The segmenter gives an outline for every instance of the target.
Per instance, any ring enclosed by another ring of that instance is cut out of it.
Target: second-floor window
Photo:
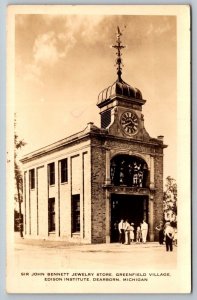
[[[51,163],[48,165],[49,179],[49,185],[54,185],[55,183],[55,163]]]
[[[30,182],[30,187],[31,189],[35,189],[35,169],[31,169],[29,172]]]
[[[67,162],[67,158],[62,160],[61,159],[60,164],[61,179],[61,183],[67,182],[68,180],[68,175]]]

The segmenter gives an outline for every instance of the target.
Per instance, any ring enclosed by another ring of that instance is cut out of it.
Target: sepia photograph
[[[191,293],[191,234],[190,139],[190,7],[185,5],[104,6],[12,5],[8,7],[7,28],[7,168],[7,293]]]

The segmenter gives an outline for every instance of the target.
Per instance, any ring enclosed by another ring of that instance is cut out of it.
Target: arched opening
[[[147,188],[149,185],[149,173],[147,163],[141,158],[137,156],[127,155],[118,155],[113,158],[112,159],[110,163],[110,169],[111,183],[115,185],[116,186],[125,185],[123,186],[134,187]]]

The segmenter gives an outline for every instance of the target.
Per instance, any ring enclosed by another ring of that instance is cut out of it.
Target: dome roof
[[[125,82],[121,79],[119,80],[118,78],[118,80],[113,83],[113,84],[106,88],[102,91],[100,93],[98,96],[98,101],[97,105],[105,101],[106,100],[116,96],[120,96],[128,98],[133,98],[142,100],[142,94],[140,90],[131,86]]]

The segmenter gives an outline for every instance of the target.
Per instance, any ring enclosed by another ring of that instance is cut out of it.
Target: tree
[[[16,132],[16,117],[15,115],[14,126],[14,147],[15,145],[14,154],[14,173],[16,185],[16,190],[15,201],[17,201],[19,206],[19,210],[18,219],[19,228],[20,236],[23,237],[23,220],[21,208],[21,204],[23,200],[23,178],[19,163],[17,158],[18,150],[19,150],[24,146],[27,144],[23,141],[25,140],[20,140]]]
[[[175,179],[170,176],[169,175],[166,179],[166,183],[164,193],[163,205],[164,211],[164,219],[173,223],[176,228],[177,224],[177,184]]]

